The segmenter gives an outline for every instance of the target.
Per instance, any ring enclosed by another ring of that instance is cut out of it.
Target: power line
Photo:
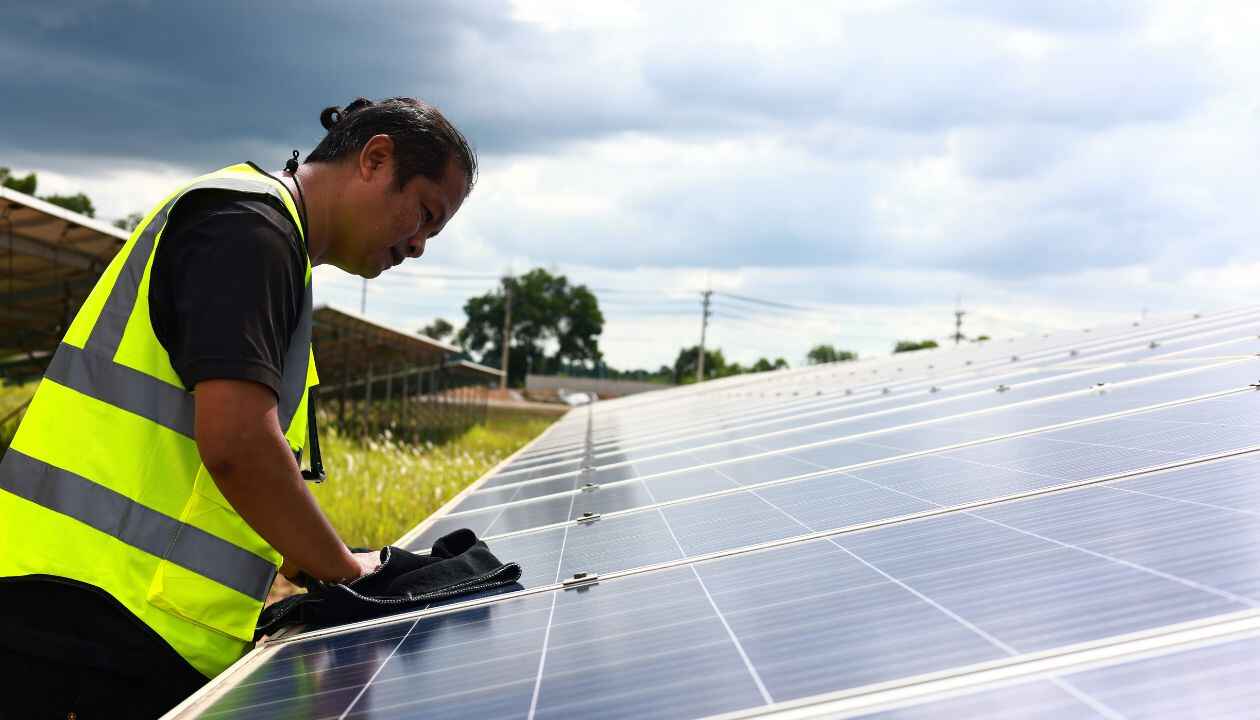
[[[631,314],[636,311],[644,311],[661,310],[672,311],[681,314],[693,314],[694,308],[681,305],[626,305],[618,304],[606,305],[600,304],[601,311],[619,314]]]
[[[765,329],[788,336],[799,337],[799,335],[779,326],[767,322],[763,322],[750,318],[738,316],[734,316],[724,313],[713,313],[714,318],[726,320],[753,325]]]
[[[800,334],[770,323],[743,316],[731,316],[728,311],[724,310],[714,314],[715,317],[754,325],[800,339]],[[899,338],[890,335],[886,336],[865,335],[846,333],[834,335],[841,340],[869,340],[885,342],[890,341],[895,341]]]
[[[625,294],[648,295],[655,296],[670,292],[678,293],[683,292],[690,293],[699,292],[692,290],[680,290],[666,291],[608,287],[594,287],[588,286],[587,289],[593,292],[604,292],[616,294]]]
[[[771,307],[808,312],[820,312],[820,308],[813,308],[757,298],[725,292],[715,291],[719,295],[740,301]]]
[[[774,317],[793,317],[826,316],[825,313],[814,311],[799,311],[757,306],[753,306],[741,304],[729,304],[724,302],[721,306],[730,309]]]

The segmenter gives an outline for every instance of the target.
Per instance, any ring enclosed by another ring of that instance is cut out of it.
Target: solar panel
[[[956,691],[911,701],[873,698],[816,704],[808,710],[798,709],[799,717],[863,718],[867,720],[935,720],[939,718],[964,718],[991,720],[1011,718],[1186,717],[1209,718],[1249,717],[1260,702],[1260,687],[1255,680],[1260,671],[1260,637],[1253,636],[1168,649],[1113,664],[1095,663],[1096,668],[1067,673],[1042,673],[1022,682],[992,684],[960,693]],[[845,710],[842,705],[879,704],[892,707],[870,712]]]
[[[1223,692],[1219,677],[1254,675],[1260,614],[1260,393],[1260,363],[1251,356],[1260,316],[1248,310],[1164,323],[743,377],[576,408],[524,451],[401,541],[418,550],[455,527],[472,527],[501,557],[521,563],[525,590],[348,626],[290,635],[264,644],[171,716],[276,718],[549,717],[588,712],[610,717],[756,715],[779,712],[899,718],[1028,714],[1179,717],[1201,707],[1223,716],[1249,712],[1255,691]]]
[[[1034,412],[1013,412],[996,423],[990,415],[987,432],[964,433],[952,428],[929,429],[921,427],[863,440],[828,444],[757,458],[713,463],[709,457],[692,463],[707,466],[684,473],[658,475],[646,480],[620,480],[589,493],[576,490],[469,511],[456,510],[433,525],[419,540],[421,547],[453,528],[466,525],[483,534],[496,535],[537,526],[555,524],[580,517],[583,512],[612,512],[654,503],[658,493],[668,500],[747,484],[778,480],[838,468],[851,469],[879,461],[888,461],[916,453],[955,448],[957,457],[966,458],[990,452],[1010,452],[1005,448],[1039,447],[1034,457],[1059,453],[1054,462],[1085,463],[1087,467],[1113,468],[1115,462],[1142,459],[1148,466],[1177,453],[1176,449],[1124,447],[1118,458],[1099,457],[1089,461],[1082,461],[1081,448],[1090,445],[1086,436],[1092,432],[1112,432],[1111,427],[1127,424],[1122,417],[1102,429],[1085,427],[1036,434],[1020,442],[1003,442],[1000,438],[1039,427],[1059,425],[1074,417],[1073,409],[1086,406],[1094,418],[1166,402],[1175,395],[1175,388],[1135,387],[1131,398],[1119,388],[1105,395],[1066,398],[1067,410],[1057,409],[1058,401],[1037,406]],[[1245,360],[1241,368],[1226,367],[1194,382],[1182,377],[1173,378],[1178,385],[1188,385],[1194,396],[1238,387],[1248,378],[1260,375],[1260,363]],[[1246,425],[1247,411],[1243,409],[1237,427],[1214,430],[1208,438],[1198,438],[1195,426],[1184,432],[1170,429],[1186,444],[1208,441],[1231,432],[1249,437],[1254,431]],[[1179,412],[1169,407],[1166,412],[1157,410],[1133,416],[1139,424],[1174,422]],[[1109,447],[1090,447],[1091,457],[1108,454]],[[1230,410],[1233,401],[1217,403],[1210,399],[1199,401]],[[752,454],[773,450],[759,446],[750,448],[744,446]],[[1236,402],[1250,404],[1249,392]],[[975,442],[971,450],[959,446]]]

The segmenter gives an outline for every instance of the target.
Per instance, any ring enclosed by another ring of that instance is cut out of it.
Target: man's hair
[[[365,98],[358,98],[344,108],[334,106],[323,109],[319,120],[328,133],[306,158],[304,162],[334,162],[360,150],[374,136],[380,134],[390,135],[394,143],[395,165],[395,181],[400,189],[417,174],[439,183],[452,158],[462,167],[466,177],[465,193],[471,192],[477,176],[477,160],[475,152],[463,134],[433,106],[415,98],[397,97],[374,102]]]

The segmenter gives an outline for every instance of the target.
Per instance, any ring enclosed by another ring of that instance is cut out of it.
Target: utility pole
[[[706,290],[701,293],[703,298],[702,307],[702,326],[697,363],[697,383],[703,382],[704,378],[705,362],[705,346],[707,326],[711,314],[710,310],[711,290]]]
[[[961,332],[962,321],[966,312],[960,309],[954,311],[955,319],[955,332],[953,336],[956,346],[966,337]]]
[[[366,309],[367,287],[368,280],[365,277],[362,281],[361,290],[360,315],[366,317]]]
[[[955,330],[953,337],[956,347],[966,337],[961,333],[962,321],[967,312],[961,309],[961,297],[959,296],[956,301],[956,307],[954,312],[955,320]]]
[[[503,373],[500,380],[500,389],[507,389],[507,384],[509,367],[511,324],[511,312],[512,296],[509,276],[504,278],[503,282],[504,292],[504,325],[502,347],[501,369]]]

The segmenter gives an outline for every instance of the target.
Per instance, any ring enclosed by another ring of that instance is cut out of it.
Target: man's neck
[[[329,178],[325,169],[311,163],[298,166],[296,183],[294,177],[283,171],[275,174],[289,190],[306,222],[305,232],[308,252],[312,266],[321,265],[325,260],[331,239],[331,205],[327,185]],[[297,186],[300,181],[300,192]]]

